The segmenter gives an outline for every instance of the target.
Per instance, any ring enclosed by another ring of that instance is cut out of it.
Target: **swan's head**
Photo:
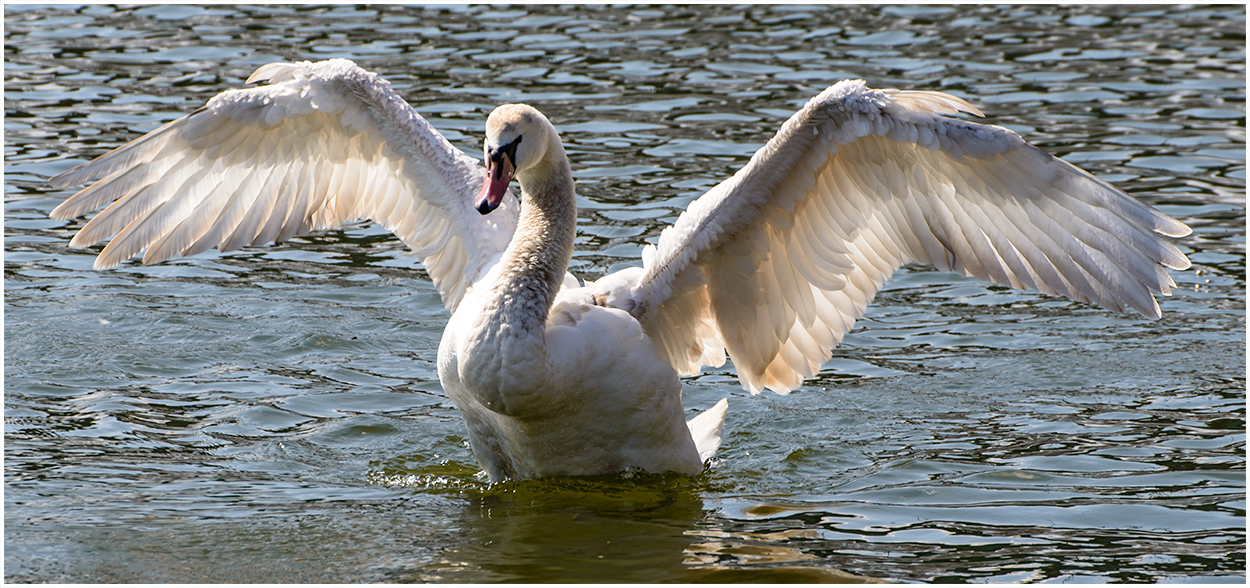
[[[487,178],[475,202],[475,208],[482,214],[486,214],[498,207],[511,180],[514,176],[537,166],[546,157],[550,140],[555,133],[554,128],[545,116],[531,106],[520,104],[511,104],[498,107],[492,112],[487,121],[484,147]]]

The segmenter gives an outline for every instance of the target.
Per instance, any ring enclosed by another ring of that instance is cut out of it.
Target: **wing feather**
[[[745,387],[755,393],[767,388],[785,393],[816,373],[889,277],[905,263],[919,262],[1011,287],[1057,294],[1119,311],[1129,308],[1154,319],[1160,311],[1152,293],[1168,294],[1174,285],[1165,268],[1185,269],[1190,262],[1166,237],[1185,236],[1189,228],[1081,170],[1038,150],[1007,129],[945,117],[960,112],[982,116],[978,110],[959,98],[936,92],[873,91],[852,80],[832,86],[797,112],[742,170],[695,201],[644,255],[644,267],[596,283],[603,300],[634,313],[670,363],[685,375],[729,354]]]
[[[516,227],[518,204],[510,193],[501,207],[485,218],[472,208],[472,200],[484,177],[482,167],[451,144],[390,89],[389,83],[345,60],[338,59],[315,63],[263,65],[249,79],[249,83],[268,80],[269,86],[223,92],[201,108],[92,161],[52,178],[53,185],[64,186],[95,182],[60,204],[51,216],[68,220],[105,206],[71,241],[72,247],[86,247],[112,237],[95,262],[96,268],[109,268],[142,253],[144,263],[155,263],[180,255],[190,255],[215,247],[226,252],[243,246],[279,242],[310,231],[335,228],[367,218],[396,233],[424,262],[447,307],[453,310],[465,292],[505,247]]]

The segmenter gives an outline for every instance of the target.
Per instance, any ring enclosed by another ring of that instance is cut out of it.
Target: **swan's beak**
[[[475,208],[483,215],[490,213],[500,205],[507,188],[515,173],[515,167],[514,160],[516,147],[520,140],[519,136],[513,142],[501,148],[488,152],[486,157],[487,175],[482,188],[475,202]]]

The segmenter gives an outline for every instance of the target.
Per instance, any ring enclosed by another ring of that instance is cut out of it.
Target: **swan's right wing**
[[[795,114],[743,169],[699,198],[644,253],[644,266],[607,276],[595,285],[599,302],[631,311],[670,364],[687,375],[731,357],[743,385],[755,393],[766,387],[784,393],[816,373],[887,279],[904,263],[919,262],[1015,288],[1028,288],[1120,310],[1131,308],[1150,318],[1161,314],[1152,292],[1169,293],[1173,283],[1165,268],[1188,268],[1188,259],[1164,238],[1188,235],[1186,226],[1080,170],[1033,147],[1007,129],[945,117],[958,111],[981,114],[961,99],[936,92],[875,91],[854,80],[833,85]]]
[[[397,235],[422,259],[447,308],[454,310],[467,289],[506,246],[515,229],[519,205],[510,194],[498,210],[485,217],[473,209],[473,200],[486,175],[478,163],[453,146],[391,89],[388,82],[343,58],[315,63],[274,63],[259,68],[247,82],[268,80],[268,86],[223,92],[199,109],[94,160],[50,179],[57,187],[96,182],[69,198],[52,212],[53,218],[70,219],[108,205],[71,240],[71,247],[86,247],[113,236],[94,263],[97,269],[112,267],[146,250],[143,260],[146,265],[216,247],[223,251],[284,240],[313,231],[335,228],[356,220],[371,219]]]

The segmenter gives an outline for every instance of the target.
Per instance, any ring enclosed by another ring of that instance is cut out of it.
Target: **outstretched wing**
[[[682,374],[696,373],[701,365],[719,365],[727,350],[744,385],[754,393],[766,388],[785,393],[816,373],[886,280],[906,262],[919,262],[1015,288],[1028,288],[1121,311],[1128,307],[1155,319],[1161,312],[1151,292],[1168,294],[1174,285],[1165,268],[1186,269],[1190,261],[1162,236],[1184,237],[1190,228],[1075,167],[1038,150],[1007,129],[941,116],[960,112],[981,114],[961,99],[935,92],[874,91],[857,80],[831,86],[794,115],[742,170],[698,199],[644,253],[644,267],[600,282],[600,299],[632,311],[669,362]]]
[[[390,88],[388,82],[343,58],[315,63],[274,63],[259,68],[247,82],[268,80],[268,86],[223,92],[199,109],[90,162],[50,179],[57,187],[95,182],[54,209],[52,217],[67,220],[108,205],[71,240],[72,247],[86,247],[113,236],[94,263],[97,269],[109,268],[143,252],[145,265],[217,247],[223,251],[272,242],[369,218],[399,236],[423,261],[446,306],[453,311],[466,290],[506,246],[516,226],[519,205],[511,194],[493,214],[484,217],[471,207],[485,176],[481,165],[454,147]]]

